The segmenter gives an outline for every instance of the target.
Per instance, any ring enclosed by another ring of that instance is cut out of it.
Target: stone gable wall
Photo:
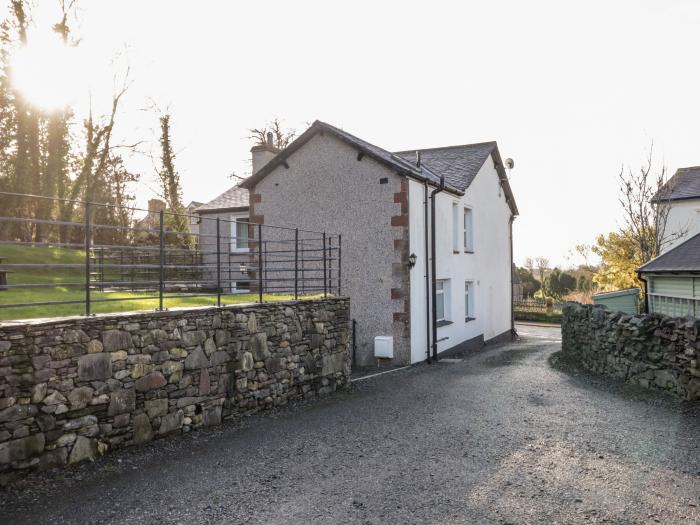
[[[91,459],[111,449],[144,443],[156,438],[218,423],[224,418],[326,393],[349,385],[350,365],[348,346],[349,299],[328,298],[324,299],[131,314],[111,314],[90,318],[71,318],[39,322],[0,324],[0,482],[9,480],[27,469],[44,469]]]
[[[562,348],[564,352],[575,355],[584,368],[595,372],[620,378],[645,387],[666,390],[684,399],[691,400],[700,400],[700,368],[698,362],[700,351],[700,320],[689,318],[673,318],[657,314],[643,314],[631,316],[620,312],[613,312],[599,305],[583,305],[576,303],[568,303],[563,307],[562,322]]]

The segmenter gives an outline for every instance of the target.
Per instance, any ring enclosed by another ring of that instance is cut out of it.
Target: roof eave
[[[503,164],[497,144],[495,142],[490,156],[493,158],[497,172],[506,196],[506,201],[510,209],[513,216],[519,216],[519,211],[506,173]]]

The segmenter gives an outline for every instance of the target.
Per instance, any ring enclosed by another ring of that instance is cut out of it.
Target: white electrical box
[[[393,336],[376,336],[374,342],[374,349],[375,357],[382,358],[393,358]]]

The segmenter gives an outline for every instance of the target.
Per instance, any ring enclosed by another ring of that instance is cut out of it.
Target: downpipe
[[[430,197],[431,201],[431,264],[431,283],[432,285],[430,293],[432,305],[432,358],[436,363],[438,359],[437,345],[438,343],[437,334],[437,323],[436,312],[437,308],[436,289],[436,226],[435,222],[436,206],[436,195],[444,190],[444,175],[440,180],[440,184],[437,188],[433,190]]]
[[[431,364],[431,320],[430,311],[431,304],[430,287],[430,272],[428,262],[430,260],[429,241],[429,211],[428,207],[429,195],[429,191],[427,181],[424,181],[424,227],[425,271],[425,289],[426,311],[426,345],[427,363]]]

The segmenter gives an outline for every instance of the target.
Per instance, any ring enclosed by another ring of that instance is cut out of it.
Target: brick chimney
[[[148,202],[148,216],[149,220],[153,222],[154,220],[156,223],[159,219],[159,214],[161,210],[165,211],[166,207],[166,203],[159,199],[150,199]]]
[[[273,144],[273,134],[269,131],[267,134],[267,142],[264,144],[260,144],[256,145],[251,148],[252,162],[252,174],[256,173],[272,159],[279,151]]]

